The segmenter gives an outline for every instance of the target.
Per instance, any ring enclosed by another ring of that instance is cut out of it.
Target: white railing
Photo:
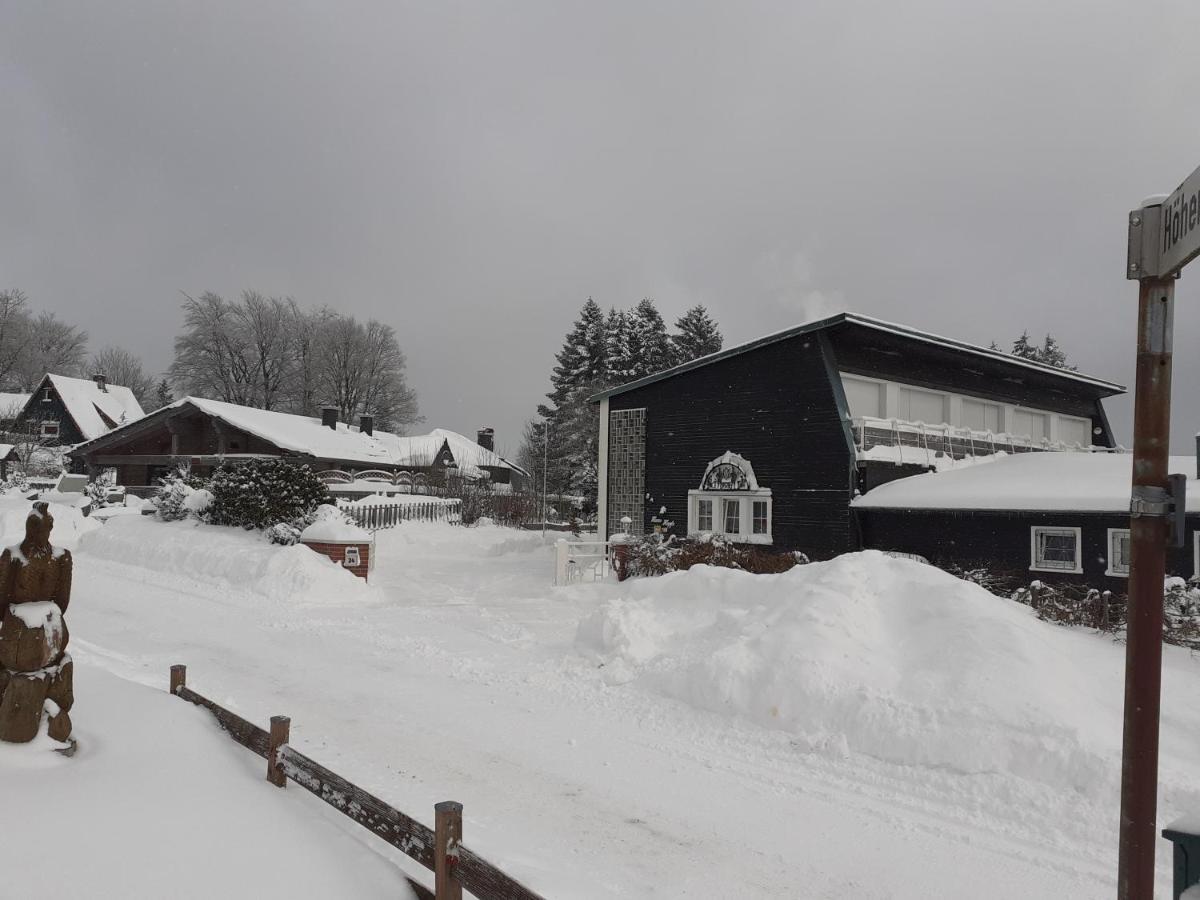
[[[957,458],[990,455],[1001,451],[1010,453],[1040,451],[1107,452],[1110,448],[1095,447],[1002,432],[978,431],[965,427],[864,416],[851,419],[856,449],[862,454],[877,447],[895,449],[896,464],[911,463],[933,465],[937,455],[951,455]]]
[[[609,554],[612,542],[604,541],[568,541],[560,538],[556,543],[555,585],[563,585],[575,582],[604,580],[610,572],[610,563]]]

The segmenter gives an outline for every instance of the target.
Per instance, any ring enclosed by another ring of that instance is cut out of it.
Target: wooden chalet
[[[117,428],[141,419],[145,414],[131,389],[125,386],[109,384],[105,376],[98,374],[88,380],[53,374],[46,374],[31,395],[2,395],[6,397],[25,397],[25,403],[16,420],[18,427],[32,428],[44,440],[64,446],[71,446],[97,438]]]
[[[619,532],[627,515],[636,534],[659,526],[678,534],[717,534],[734,541],[801,550],[817,559],[864,546],[850,507],[852,499],[898,478],[934,471],[970,457],[1114,448],[1114,439],[1101,401],[1125,390],[1117,384],[860,315],[843,313],[743,344],[596,395],[600,408],[599,510],[601,535]]]
[[[375,430],[372,416],[362,416],[356,426],[337,421],[337,410],[325,409],[321,418],[271,411],[188,396],[73,449],[69,456],[92,476],[109,468],[116,470],[117,484],[136,489],[153,487],[162,476],[182,465],[204,476],[223,463],[246,459],[287,458],[306,463],[340,488],[365,476],[369,480],[362,493],[377,493],[382,485],[405,474],[426,484],[439,482],[452,473],[471,479],[486,477],[497,483],[508,483],[512,474],[525,471],[457,433],[437,429],[427,435],[406,437]]]

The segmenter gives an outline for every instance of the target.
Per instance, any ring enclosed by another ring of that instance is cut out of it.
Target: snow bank
[[[1029,609],[995,596],[932,567],[870,551],[796,568],[778,576],[759,576],[707,566],[629,583],[627,595],[607,603],[580,622],[576,645],[600,660],[611,683],[635,682],[698,707],[793,732],[804,749],[859,753],[895,763],[941,768],[963,773],[1002,772],[1081,791],[1112,788],[1116,774],[1110,760],[1120,752],[1120,647],[1085,633],[1063,629],[1038,621]]]
[[[549,535],[544,539],[539,531],[530,531],[491,524],[478,524],[474,526],[459,526],[444,522],[415,521],[402,523],[395,527],[376,532],[377,559],[382,563],[392,556],[399,558],[412,558],[414,553],[420,552],[438,555],[501,556],[513,553],[529,552],[552,543],[557,534]]]
[[[160,522],[147,517],[124,516],[108,521],[101,529],[89,535],[81,547],[87,554],[114,562],[130,564],[168,574],[204,581],[216,581],[278,601],[322,603],[334,600],[361,598],[371,590],[362,580],[308,547],[271,545],[259,534],[238,529],[202,524],[191,520]]]
[[[73,551],[78,547],[82,536],[100,528],[102,523],[83,516],[79,509],[50,502],[49,511],[55,520],[50,538],[52,545]],[[17,497],[2,497],[0,501],[0,545],[5,547],[19,544],[25,537],[25,522],[32,507],[32,501]]]
[[[370,843],[371,835],[357,840],[320,803],[299,790],[280,791],[264,781],[260,759],[222,733],[209,713],[165,693],[128,682],[77,659],[75,677],[80,699],[71,712],[79,747],[73,759],[50,751],[53,744],[44,732],[30,744],[0,746],[0,785],[13,825],[0,845],[5,897],[186,898],[241,897],[412,897],[393,866]]]

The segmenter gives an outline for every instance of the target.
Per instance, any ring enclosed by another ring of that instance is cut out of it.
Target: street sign
[[[1153,198],[1145,203],[1142,208],[1131,213],[1130,222],[1130,239],[1127,278],[1134,279],[1175,276],[1183,266],[1200,254],[1200,167],[1166,198]]]

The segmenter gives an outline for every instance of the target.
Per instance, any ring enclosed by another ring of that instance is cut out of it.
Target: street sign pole
[[[1161,671],[1164,579],[1171,499],[1168,488],[1168,465],[1174,277],[1140,279],[1134,434],[1133,475],[1130,530],[1131,546],[1127,616],[1127,638],[1118,883],[1118,900],[1152,900],[1154,890]]]

